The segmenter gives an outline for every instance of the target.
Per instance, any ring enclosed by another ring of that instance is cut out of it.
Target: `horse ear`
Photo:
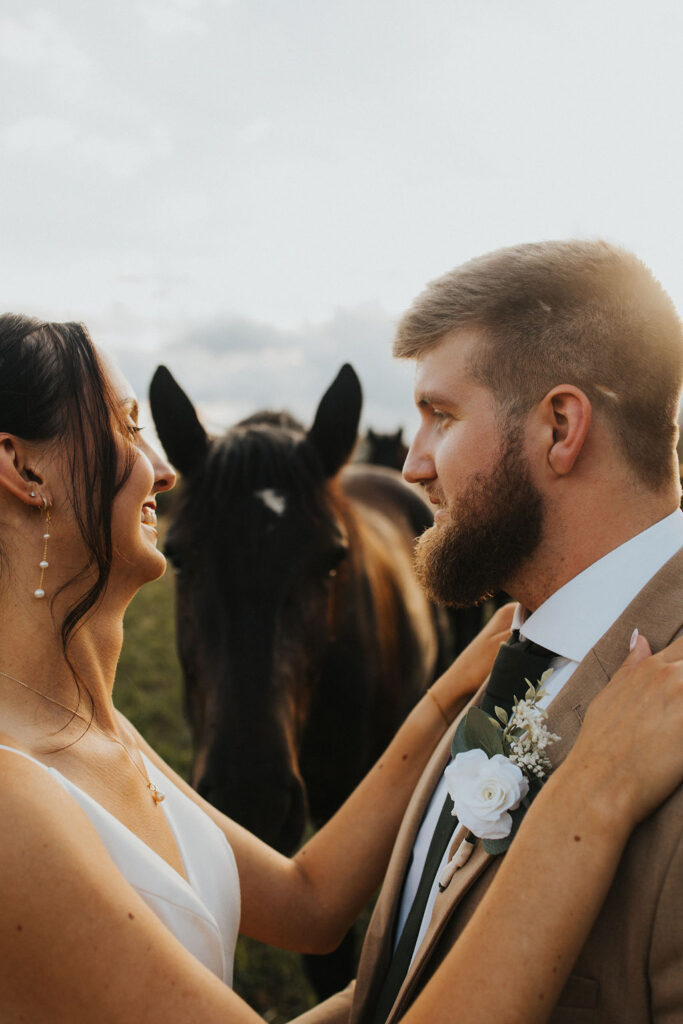
[[[149,390],[150,405],[158,437],[171,463],[183,474],[189,474],[204,456],[208,446],[208,437],[197,416],[195,409],[188,397],[165,366],[159,365],[154,373]]]
[[[326,476],[334,476],[348,460],[356,442],[362,404],[362,393],[359,379],[350,364],[344,364],[336,377],[320,401],[313,424],[308,433],[308,439],[320,456]]]

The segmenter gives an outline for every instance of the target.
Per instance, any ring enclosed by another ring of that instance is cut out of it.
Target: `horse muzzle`
[[[212,805],[275,849],[285,854],[291,854],[301,842],[307,818],[306,798],[301,780],[294,775],[284,781],[259,780],[243,783],[237,788],[212,780],[211,774],[205,773],[196,786],[198,793]]]

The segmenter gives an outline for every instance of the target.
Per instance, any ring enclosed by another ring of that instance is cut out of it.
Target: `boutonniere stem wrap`
[[[509,846],[528,808],[540,789],[551,766],[546,753],[547,747],[560,738],[549,732],[545,724],[545,712],[537,704],[547,694],[542,685],[551,673],[550,668],[541,677],[536,687],[529,682],[525,698],[521,701],[516,698],[511,716],[498,706],[495,710],[495,718],[476,707],[470,709],[459,725],[452,744],[453,759],[445,771],[445,779],[454,805],[452,813],[470,831],[442,874],[441,885],[445,887],[453,874],[467,859],[462,848],[464,843],[473,844],[475,837],[481,839],[486,853],[497,854],[504,852]]]
[[[447,863],[443,869],[439,879],[439,891],[443,892],[448,885],[456,871],[467,863],[475,847],[476,837],[469,831],[465,837],[459,845],[454,855]]]

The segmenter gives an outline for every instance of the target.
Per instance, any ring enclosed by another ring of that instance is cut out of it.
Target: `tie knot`
[[[553,652],[525,638],[520,638],[519,631],[515,630],[509,640],[502,644],[493,665],[488,684],[481,704],[482,710],[493,716],[496,705],[511,713],[515,697],[522,699],[527,691],[529,683],[537,687],[540,678],[557,655]]]
[[[505,643],[519,652],[523,651],[538,657],[546,659],[549,662],[558,656],[556,653],[526,638],[521,637],[519,629],[512,630],[510,639]]]

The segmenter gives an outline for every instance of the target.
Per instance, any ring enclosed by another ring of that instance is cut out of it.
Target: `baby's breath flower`
[[[504,734],[509,743],[509,758],[527,774],[542,780],[552,765],[545,751],[548,746],[559,739],[557,735],[550,733],[545,724],[545,711],[537,707],[537,701],[545,695],[543,689],[535,690],[531,686],[526,698],[516,702]]]

